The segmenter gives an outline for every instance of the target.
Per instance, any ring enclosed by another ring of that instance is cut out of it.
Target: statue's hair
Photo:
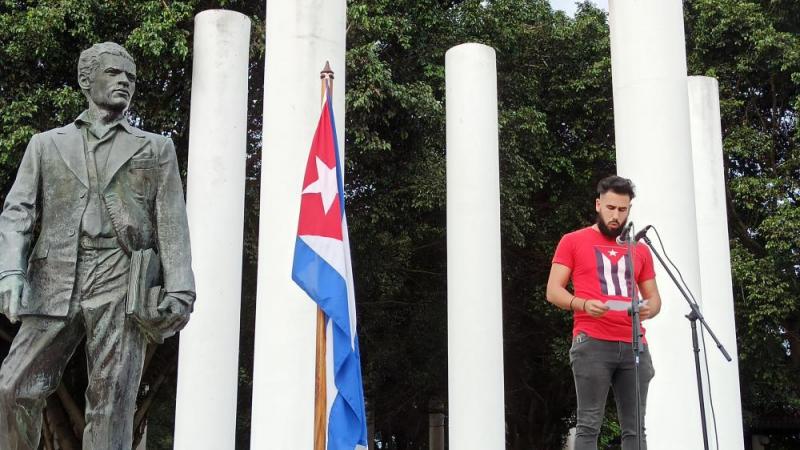
[[[125,58],[135,65],[135,62],[131,55],[121,46],[113,42],[105,42],[96,44],[83,51],[80,55],[78,63],[78,77],[85,76],[91,80],[99,64],[99,59],[102,54],[109,54],[119,56]]]

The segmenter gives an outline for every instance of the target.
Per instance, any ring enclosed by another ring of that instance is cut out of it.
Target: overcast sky
[[[576,9],[577,0],[550,0],[550,3],[553,9],[561,10],[565,11],[568,15],[573,16]],[[608,11],[608,0],[592,0],[592,3],[607,11]]]

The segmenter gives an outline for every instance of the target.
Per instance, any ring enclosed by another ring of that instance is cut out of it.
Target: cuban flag
[[[308,158],[303,185],[297,237],[292,272],[292,278],[324,312],[328,320],[326,326],[327,338],[327,399],[328,417],[327,450],[354,450],[367,449],[367,431],[359,348],[356,330],[355,301],[347,225],[344,207],[343,180],[331,98],[327,89],[323,106]]]
[[[598,279],[600,283],[602,294],[609,296],[621,296],[626,297],[630,296],[631,282],[631,276],[628,265],[628,259],[627,250],[623,250],[619,247],[607,246],[594,246]]]

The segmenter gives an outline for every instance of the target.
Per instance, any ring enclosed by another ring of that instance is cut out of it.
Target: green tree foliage
[[[347,133],[349,209],[368,397],[379,440],[392,449],[427,448],[427,411],[429,399],[446,399],[446,312],[444,52],[462,42],[479,42],[496,48],[498,69],[504,285],[504,313],[508,439],[509,448],[558,448],[570,421],[575,399],[566,354],[569,345],[567,315],[546,304],[543,292],[553,250],[562,233],[591,221],[593,186],[599,177],[613,172],[613,149],[609,43],[605,16],[601,11],[585,5],[574,20],[551,10],[547,2],[517,0],[449,2],[428,0],[351,2],[349,10]]]
[[[795,1],[704,0],[685,3],[690,72],[716,77],[719,81],[724,143],[733,275],[743,403],[746,423],[766,433],[779,417],[800,417],[800,312],[798,308],[800,264],[800,146],[798,140],[798,110],[800,102],[800,5]]]
[[[592,222],[593,184],[615,169],[607,15],[586,3],[573,18],[552,10],[546,0],[349,0],[347,41],[346,184],[368,408],[381,449],[426,449],[429,402],[447,399],[444,56],[446,49],[464,42],[479,42],[497,49],[499,106],[507,449],[557,449],[573,419],[574,391],[568,363],[569,315],[544,302],[544,288],[553,250],[562,233]],[[757,425],[767,417],[798,415],[800,384],[798,380],[800,313],[797,308],[800,216],[796,207],[800,174],[796,131],[800,74],[800,7],[794,0],[698,0],[685,3],[689,72],[714,76],[720,81],[743,400],[747,423]],[[145,129],[162,131],[174,138],[183,164],[187,151],[192,49],[192,18],[201,10],[220,6],[245,12],[254,22],[251,52],[250,155],[248,180],[238,448],[248,448],[255,289],[264,39],[264,3],[251,1],[0,1],[0,201],[10,186],[30,135],[71,121],[86,104],[75,83],[78,52],[97,41],[113,40],[125,45],[138,61],[139,81],[131,119]],[[175,339],[150,351],[140,401],[139,425],[148,424],[148,448],[171,449],[177,345]],[[77,353],[59,390],[48,402],[48,423],[59,432],[61,448],[79,448],[85,356]],[[0,318],[0,356],[6,351],[15,329]],[[610,420],[604,438],[608,442],[618,427]]]
[[[97,42],[114,41],[124,45],[137,61],[138,82],[130,117],[135,124],[145,129],[164,133],[174,139],[181,163],[185,167],[188,135],[191,76],[193,17],[201,10],[222,7],[241,11],[253,18],[253,39],[251,50],[253,64],[251,116],[251,134],[260,133],[260,120],[263,77],[263,8],[259,2],[217,1],[164,1],[150,0],[126,1],[19,1],[5,0],[0,2],[0,201],[4,198],[13,181],[27,142],[33,134],[69,123],[86,107],[86,102],[77,85],[77,63],[79,52]],[[149,448],[172,448],[172,422],[177,361],[177,339],[170,339],[165,345],[149,348],[136,417],[137,434],[149,427]],[[42,444],[45,448],[80,449],[83,424],[83,392],[86,385],[85,356],[80,348],[67,369],[57,394],[48,399],[46,421]],[[0,320],[0,356],[4,356],[15,330],[4,318]],[[244,376],[243,390],[247,393],[248,385]],[[251,163],[250,175],[258,169]]]

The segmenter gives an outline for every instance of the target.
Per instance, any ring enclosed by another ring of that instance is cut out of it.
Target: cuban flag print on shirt
[[[327,450],[359,450],[367,448],[366,418],[358,341],[356,331],[355,302],[346,219],[344,209],[343,180],[331,99],[326,89],[325,100],[311,147],[304,178],[298,228],[292,272],[292,278],[324,312],[327,318],[327,395],[328,421]]]
[[[631,276],[629,268],[627,251],[622,250],[618,247],[604,246],[594,246],[596,261],[597,273],[602,293],[608,296],[618,296],[629,297],[631,294]]]

